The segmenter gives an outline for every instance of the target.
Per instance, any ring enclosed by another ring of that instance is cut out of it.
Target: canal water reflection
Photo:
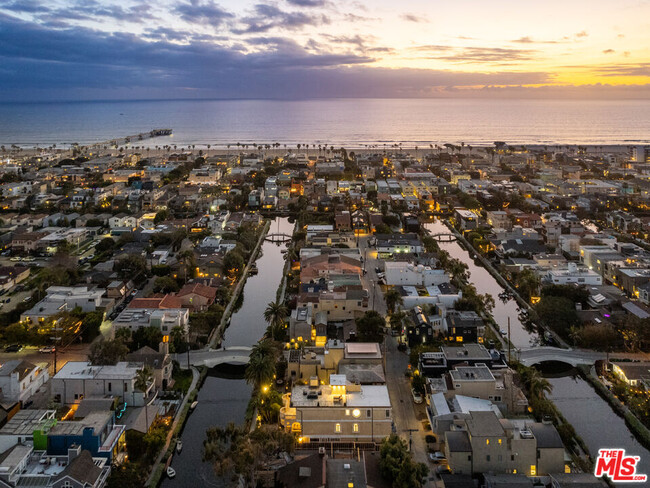
[[[452,242],[440,242],[438,247],[448,252],[451,257],[458,259],[468,265],[468,270],[470,274],[469,282],[474,284],[479,294],[489,294],[494,298],[495,306],[492,314],[500,329],[507,330],[508,317],[510,318],[511,330],[511,342],[518,348],[525,348],[535,344],[538,336],[527,331],[519,319],[519,306],[513,298],[504,303],[498,296],[504,289],[484,267],[476,264],[467,251],[457,242]],[[425,224],[425,228],[432,234],[449,233],[447,226],[439,219],[434,222]]]
[[[637,469],[637,474],[650,474],[650,452],[646,449],[635,439],[622,418],[615,414],[607,402],[601,398],[587,382],[578,376],[567,376],[556,378],[547,378],[553,387],[552,393],[548,396],[554,403],[584,441],[593,457],[597,455],[599,449],[606,448],[624,448],[627,455],[636,455],[641,457]],[[621,483],[622,486],[631,486],[635,484]]]
[[[206,430],[213,426],[225,426],[229,423],[241,424],[244,420],[246,410],[251,394],[251,386],[244,381],[242,376],[234,377],[224,374],[222,369],[211,369],[198,395],[198,406],[189,416],[182,434],[183,449],[181,454],[175,454],[171,465],[177,473],[173,480],[165,478],[162,483],[162,487],[183,486],[225,486],[214,474],[211,464],[202,462],[202,453]],[[222,346],[253,346],[263,335],[267,326],[262,314],[268,303],[275,300],[277,290],[283,275],[285,260],[282,251],[287,246],[266,242],[262,245],[262,255],[256,262],[259,274],[248,277],[243,292],[243,306],[232,316],[230,324],[226,330]],[[294,225],[286,218],[277,218],[271,222],[270,232],[278,232],[292,235]]]

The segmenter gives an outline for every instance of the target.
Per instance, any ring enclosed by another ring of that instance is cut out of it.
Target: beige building
[[[448,398],[456,395],[460,395],[492,401],[496,405],[503,411],[512,414],[521,414],[527,410],[528,402],[521,389],[514,385],[512,370],[508,369],[491,371],[488,367],[482,364],[472,366],[458,366],[449,372],[449,391],[444,395]]]
[[[294,386],[291,392],[283,396],[284,405],[280,411],[280,423],[287,431],[299,434],[304,442],[378,442],[391,433],[392,427],[392,411],[387,387],[383,385],[360,385],[348,383],[345,375],[330,375],[330,384],[324,385],[315,377],[311,378],[308,385]]]
[[[330,375],[345,374],[350,382],[364,384],[377,384],[385,383],[383,367],[383,356],[379,344],[375,343],[347,343],[337,340],[328,340],[324,347],[309,347],[302,351],[295,349],[289,349],[284,353],[288,363],[287,374],[292,383],[305,382],[310,378],[316,377],[324,384],[330,384]]]
[[[509,474],[524,474],[528,476],[538,476],[565,471],[564,448],[558,432],[552,424],[539,423],[521,419],[514,420],[498,418],[494,412],[488,411],[470,412],[470,417],[453,423],[451,430],[444,433],[445,452],[452,472],[456,474],[470,474],[487,472]]]

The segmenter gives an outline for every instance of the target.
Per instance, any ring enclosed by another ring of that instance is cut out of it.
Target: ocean
[[[410,146],[448,143],[490,146],[495,141],[503,141],[509,144],[550,145],[582,144],[587,145],[630,145],[650,142],[650,100],[537,100],[521,99],[495,100],[473,99],[328,99],[292,101],[264,100],[215,100],[113,101],[36,103],[0,103],[0,144],[27,146],[64,146],[71,143],[88,144],[148,131],[154,128],[173,128],[173,135],[136,143],[136,145],[211,145],[215,147],[240,144],[267,144],[278,143],[293,147],[297,144],[322,144],[360,148],[401,143]]]

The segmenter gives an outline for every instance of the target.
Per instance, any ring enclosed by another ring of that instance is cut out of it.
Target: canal
[[[596,457],[599,449],[608,448],[624,448],[627,455],[641,456],[636,473],[650,475],[650,452],[637,441],[630,431],[622,418],[616,415],[608,403],[599,396],[589,383],[577,375],[548,378],[553,387],[552,393],[548,396],[554,403],[584,441],[592,456]],[[635,485],[628,482],[619,485]]]
[[[529,348],[537,342],[537,335],[528,331],[521,322],[519,318],[519,306],[513,298],[504,303],[498,296],[504,289],[484,267],[476,264],[467,251],[456,241],[451,242],[439,242],[439,247],[449,253],[450,257],[460,260],[467,265],[470,275],[469,282],[473,284],[480,294],[489,294],[494,298],[495,306],[492,314],[499,327],[503,330],[507,329],[508,318],[510,320],[510,339],[513,345],[518,348]],[[439,219],[434,222],[425,224],[425,228],[432,234],[445,233],[450,232],[446,225]]]
[[[600,448],[624,448],[628,454],[641,456],[637,473],[650,475],[650,452],[637,441],[624,422],[584,379],[570,373],[576,371],[572,370],[565,376],[548,378],[553,387],[552,393],[548,396],[584,441],[594,458]],[[528,347],[535,343],[535,335],[528,332],[520,322],[518,304],[513,299],[505,303],[497,297],[504,289],[484,267],[475,264],[468,252],[456,241],[439,243],[440,248],[448,252],[451,257],[458,259],[467,264],[471,283],[475,285],[479,293],[488,293],[494,297],[495,301],[494,317],[501,328],[505,329],[509,317],[511,322],[511,341],[517,348]],[[439,220],[424,225],[431,234],[450,232],[445,224]]]
[[[215,475],[211,464],[202,462],[203,443],[207,429],[213,426],[225,426],[229,423],[241,424],[244,420],[247,406],[251,396],[251,386],[244,381],[242,375],[233,375],[231,370],[226,374],[223,368],[212,368],[198,394],[198,405],[188,418],[181,436],[183,447],[182,453],[173,455],[172,466],[177,474],[173,480],[164,478],[161,487],[185,486],[224,486]],[[267,326],[262,315],[268,303],[275,300],[277,289],[283,276],[285,260],[282,251],[287,245],[280,245],[265,241],[262,247],[262,254],[256,262],[259,273],[248,278],[243,290],[243,305],[232,317],[224,336],[223,346],[253,346],[263,335]],[[271,222],[270,231],[292,234],[294,225],[286,218],[277,218]]]

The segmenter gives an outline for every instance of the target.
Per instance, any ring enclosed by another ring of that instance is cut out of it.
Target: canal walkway
[[[200,373],[196,368],[192,367],[192,374],[193,376],[191,384],[187,392],[177,410],[170,430],[168,433],[164,447],[161,450],[155,461],[151,472],[145,483],[145,486],[151,486],[152,482],[159,480],[165,467],[162,463],[163,458],[168,451],[171,442],[182,418],[188,414],[189,410],[188,402],[191,395],[193,395],[200,379]]]
[[[211,332],[208,343],[208,348],[214,348],[221,341],[224,332],[231,318],[232,311],[249,276],[250,270],[257,258],[261,247],[265,240],[265,237],[270,227],[270,221],[266,221],[256,245],[232,294],[231,298],[224,311],[219,325]]]

